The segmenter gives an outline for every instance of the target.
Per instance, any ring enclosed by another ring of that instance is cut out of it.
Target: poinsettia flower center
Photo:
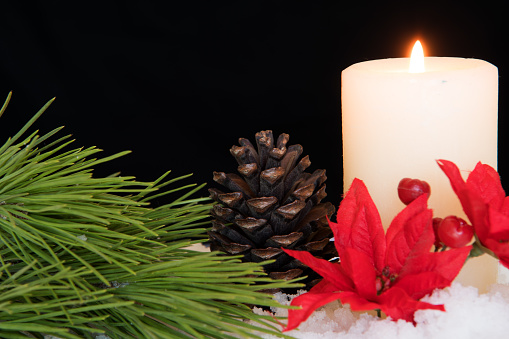
[[[385,266],[382,271],[382,275],[386,277],[389,277],[390,275],[390,270],[389,266]]]
[[[392,274],[390,273],[390,269],[387,265],[382,271],[382,274],[377,276],[375,282],[376,289],[377,293],[377,295],[379,295],[388,289],[395,280],[396,280],[397,276],[396,274]]]

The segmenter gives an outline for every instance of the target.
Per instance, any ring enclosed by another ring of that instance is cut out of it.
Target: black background
[[[290,133],[290,144],[300,143],[312,160],[312,169],[326,168],[328,200],[337,206],[341,198],[342,182],[340,75],[343,69],[354,63],[366,60],[394,57],[407,57],[414,41],[419,38],[423,42],[427,55],[471,57],[489,61],[498,67],[500,76],[499,119],[499,171],[503,179],[509,168],[503,161],[507,148],[507,106],[509,65],[506,50],[508,28],[503,8],[485,1],[470,6],[466,3],[425,2],[307,1],[120,1],[85,2],[64,1],[9,1],[1,4],[0,18],[0,97],[13,90],[13,97],[9,108],[0,121],[0,143],[17,131],[51,97],[58,98],[37,124],[42,133],[61,125],[77,139],[75,146],[97,146],[104,150],[104,156],[123,150],[133,150],[132,154],[96,169],[97,175],[105,175],[118,171],[142,180],[153,180],[170,168],[175,175],[194,173],[191,182],[212,183],[212,170],[234,172],[237,164],[228,151],[240,136],[253,139],[257,131],[271,129],[276,133]]]

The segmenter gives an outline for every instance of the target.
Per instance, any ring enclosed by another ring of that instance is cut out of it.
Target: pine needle
[[[183,248],[206,238],[205,228],[209,226],[209,211],[213,202],[198,196],[204,185],[182,184],[190,175],[170,179],[169,171],[153,182],[139,182],[135,178],[118,176],[94,177],[93,168],[127,154],[123,152],[101,158],[96,156],[102,151],[94,147],[73,148],[68,136],[58,137],[61,127],[40,136],[37,131],[24,136],[38,118],[51,104],[51,100],[0,148],[0,338],[42,338],[47,335],[63,338],[93,338],[100,333],[115,338],[257,338],[256,332],[282,336],[273,317],[254,314],[248,305],[281,306],[262,290],[270,288],[287,288],[301,286],[294,281],[273,281],[263,273],[262,263],[240,263],[241,259],[191,251]],[[152,207],[149,201],[163,196],[173,200],[162,206]],[[10,93],[0,112],[2,116],[11,97]],[[259,327],[245,321],[259,323]]]

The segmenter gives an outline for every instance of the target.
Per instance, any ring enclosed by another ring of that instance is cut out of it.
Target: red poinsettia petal
[[[458,195],[458,192],[466,187],[466,184],[462,177],[458,167],[452,162],[447,160],[439,159],[437,162],[439,166],[449,179],[454,192]]]
[[[466,188],[457,193],[463,208],[474,228],[475,233],[481,242],[483,244],[488,237],[490,231],[489,216],[489,208],[488,206],[477,193],[473,191],[469,188]]]
[[[304,321],[318,308],[328,303],[340,298],[340,293],[312,293],[311,291],[293,299],[291,303],[292,306],[301,306],[301,309],[290,309],[288,313],[288,321],[287,325],[282,331],[288,331],[292,330],[296,328]]]
[[[349,304],[352,311],[364,311],[377,309],[381,308],[380,304],[368,300],[360,296],[354,292],[343,292],[338,295],[340,295],[340,299],[343,304]]]
[[[464,264],[473,246],[466,246],[464,247],[455,249],[451,249],[447,251],[430,253],[430,252],[408,258],[405,265],[402,269],[398,278],[398,281],[408,276],[413,276],[421,273],[430,272],[437,273],[449,282],[446,286],[456,278]],[[443,287],[437,286],[435,288],[441,288]]]
[[[316,258],[308,252],[304,251],[298,251],[286,249],[283,249],[287,254],[295,258],[311,268],[314,271],[326,279],[332,284],[336,287],[336,290],[346,291],[350,291],[354,289],[354,286],[352,281],[344,271],[340,264],[328,262],[327,260]]]
[[[336,292],[338,291],[336,287],[336,286],[326,279],[323,279],[320,281],[309,290],[309,293],[318,293],[316,294],[325,293],[331,293]]]
[[[357,213],[356,212],[358,203],[357,203],[355,194],[353,189],[356,187],[352,183],[352,186],[343,198],[339,206],[337,213],[337,222],[333,222],[329,220],[329,226],[333,232],[336,250],[340,253],[344,247],[350,247],[351,241],[351,231],[353,223]],[[353,183],[357,181],[355,179]]]
[[[346,274],[352,279],[355,289],[359,296],[368,299],[374,298],[377,294],[376,287],[376,272],[371,259],[363,252],[351,248],[347,248],[343,251],[343,255],[341,258],[341,266]]]
[[[443,305],[435,305],[428,303],[419,301],[410,297],[403,289],[397,287],[393,287],[388,290],[377,297],[377,301],[381,306],[381,310],[395,321],[401,319],[405,320],[409,322],[414,322],[414,316],[416,310],[423,309],[433,309],[442,311],[446,311]]]
[[[337,214],[337,223],[329,223],[334,234],[336,247],[341,258],[343,248],[353,248],[364,253],[369,257],[376,268],[381,271],[384,268],[386,243],[384,231],[378,211],[364,183],[358,179],[354,179],[350,188],[339,206]]]
[[[506,196],[504,199],[503,203],[499,211],[505,215],[508,215],[509,217],[509,197]]]
[[[506,195],[502,187],[500,177],[497,171],[490,166],[479,162],[474,169],[469,175],[466,181],[467,186],[469,187],[479,194],[485,203],[489,204],[491,208],[498,210],[502,207]]]
[[[490,250],[499,258],[501,263],[506,261],[509,256],[509,242],[505,241],[500,241],[495,239],[487,238],[483,244],[483,245]]]
[[[462,178],[458,167],[452,162],[445,160],[438,160],[437,163],[450,180],[452,188],[458,197],[465,213],[474,227],[475,231],[482,244],[486,238],[489,231],[488,216],[487,217],[488,207],[479,194],[479,193],[469,188]]]
[[[435,239],[432,224],[432,211],[427,208],[427,200],[426,196],[420,196],[398,214],[391,224],[387,232],[387,246],[386,263],[390,268],[392,274],[399,274],[408,259],[412,257],[418,256],[423,253],[428,253],[433,245]]]
[[[490,227],[487,237],[497,240],[502,241],[509,241],[509,216],[506,215],[490,207],[488,212],[489,218],[489,223]]]
[[[350,308],[354,311],[364,311],[376,309],[380,309],[394,320],[403,319],[410,322],[414,322],[414,312],[420,309],[433,309],[442,311],[446,311],[443,305],[435,305],[428,303],[419,301],[409,296],[403,289],[396,287],[392,287],[377,297],[373,300],[368,300],[353,292],[344,292],[340,293],[340,299],[343,304],[350,304]]]
[[[397,287],[403,289],[412,299],[418,300],[434,291],[435,289],[440,288],[444,288],[451,285],[451,280],[445,278],[439,274],[435,272],[425,272],[417,274],[409,275],[397,280],[393,287]]]
[[[421,195],[404,208],[393,220],[390,225],[387,231],[386,237],[388,247],[396,235],[400,233],[409,219],[422,212],[428,210],[427,206],[427,202],[428,198],[426,195]]]
[[[505,267],[509,268],[509,217],[491,208],[490,208],[488,213],[489,215],[489,224],[490,226],[488,235],[482,240],[480,239],[484,246],[491,250],[499,259],[500,263]]]

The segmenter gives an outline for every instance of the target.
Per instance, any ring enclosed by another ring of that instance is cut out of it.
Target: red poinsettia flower
[[[495,169],[488,165],[479,162],[470,174],[465,182],[462,177],[458,168],[454,163],[444,160],[439,160],[438,163],[440,167],[448,177],[451,183],[453,189],[461,202],[463,209],[473,226],[477,237],[482,246],[490,250],[501,261],[499,262],[509,269],[509,197],[507,197],[502,187],[499,175]]]
[[[324,278],[308,292],[294,299],[291,304],[302,309],[289,310],[288,325],[284,330],[288,331],[295,328],[310,316],[315,309],[334,300],[350,304],[352,310],[358,311],[380,309],[394,320],[402,319],[413,322],[415,310],[428,309],[444,310],[443,305],[435,305],[418,300],[438,288],[443,288],[449,285],[459,272],[471,250],[471,246],[447,251],[434,253],[430,251],[434,242],[434,234],[432,226],[432,211],[427,208],[427,195],[422,195],[411,203],[394,218],[385,236],[378,211],[368,192],[367,188],[361,180],[355,179],[338,210],[337,223],[329,222],[335,237],[335,243],[340,259],[340,263],[334,263],[313,257],[310,253],[303,251],[284,250],[289,254],[310,267]]]

